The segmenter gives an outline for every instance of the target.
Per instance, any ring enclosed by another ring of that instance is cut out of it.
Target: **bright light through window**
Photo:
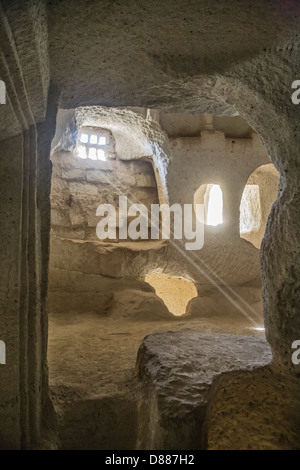
[[[89,135],[82,133],[80,137],[80,141],[83,143],[87,143],[88,141],[88,136]]]
[[[240,206],[240,234],[250,233],[253,232],[258,231],[261,225],[261,211],[260,198],[259,185],[246,185],[244,189]]]
[[[106,158],[105,153],[103,149],[98,149],[97,152],[98,160],[106,161]]]
[[[84,127],[79,134],[79,144],[77,147],[77,157],[85,159],[97,160],[106,161],[108,155],[112,150],[112,138],[110,132],[106,129]]]
[[[208,185],[209,195],[208,194],[209,199],[208,200],[206,220],[207,225],[215,226],[223,223],[223,200],[222,191],[219,185],[212,184],[214,185]]]
[[[88,152],[88,158],[92,159],[93,160],[97,160],[97,149],[95,148],[90,148]]]
[[[78,157],[84,159],[88,158],[87,157],[87,151],[85,146],[84,145],[80,145],[78,148]]]
[[[90,143],[93,144],[97,144],[98,139],[97,135],[91,135],[90,138]]]

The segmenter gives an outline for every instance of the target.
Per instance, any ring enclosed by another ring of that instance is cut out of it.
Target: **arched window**
[[[240,208],[240,235],[244,234],[258,231],[261,225],[261,220],[262,216],[261,211],[260,194],[259,185],[255,184],[247,184],[244,189],[241,201]]]
[[[219,185],[213,184],[208,186],[209,193],[208,196],[208,202],[207,209],[206,224],[209,225],[215,226],[223,223],[223,198],[222,191]]]
[[[206,225],[216,226],[223,223],[223,194],[221,188],[218,184],[203,184],[196,192],[194,198],[194,204],[204,204],[204,210],[205,216],[204,221]]]
[[[264,235],[267,219],[273,203],[276,199],[278,190],[279,174],[273,164],[267,164],[259,167],[251,174],[244,189],[240,205],[240,236],[251,243],[257,248],[259,249]]]

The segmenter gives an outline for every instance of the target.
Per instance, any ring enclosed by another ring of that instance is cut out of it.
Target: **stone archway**
[[[259,249],[265,232],[267,220],[269,214],[273,203],[277,197],[278,190],[279,174],[272,164],[266,164],[259,167],[252,173],[248,179],[244,189],[240,205],[240,233],[241,237],[251,242],[255,247]]]

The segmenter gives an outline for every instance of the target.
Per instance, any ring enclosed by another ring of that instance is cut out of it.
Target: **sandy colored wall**
[[[74,1],[53,1],[46,12],[46,2],[38,0],[28,2],[2,1],[0,34],[2,58],[0,78],[7,82],[9,101],[8,108],[1,107],[1,155],[14,154],[11,170],[15,177],[20,167],[21,143],[10,153],[11,143],[6,138],[19,135],[36,122],[44,119],[49,78],[47,32],[47,18],[49,25],[51,65],[51,78],[61,89],[61,106],[76,107],[86,103],[108,105],[153,106],[215,114],[239,112],[259,133],[281,175],[279,198],[272,209],[261,251],[265,318],[268,338],[275,356],[275,366],[281,368],[285,374],[298,374],[298,367],[291,363],[291,342],[299,336],[299,151],[299,129],[298,108],[292,103],[290,85],[294,81],[299,59],[298,15],[299,4],[293,1],[287,10],[285,1],[273,5],[255,1],[250,8],[231,2],[226,9],[220,4],[211,15],[211,5],[195,3],[192,9],[174,1],[171,22],[179,26],[171,30],[166,25],[170,15],[166,15],[164,2],[158,7],[145,1],[147,22],[136,21],[146,15],[142,4],[109,10],[111,24],[106,28],[107,18],[102,9],[95,8],[97,2],[81,2],[74,12]],[[6,220],[2,221],[3,231],[10,236],[2,238],[1,265],[6,273],[20,272],[21,265],[12,249],[15,243],[19,248],[18,230],[10,221],[17,221],[22,210],[27,204],[27,192],[23,194]],[[12,425],[7,445],[20,448],[20,428],[22,420],[17,411],[13,423],[5,397],[1,402],[3,422],[8,419]],[[1,366],[1,378],[8,373],[15,386],[8,393],[15,393],[13,407],[23,396],[19,384],[18,366],[8,372]],[[24,350],[24,376],[30,373],[33,390],[38,390],[40,373],[29,372],[32,357]],[[31,351],[38,361],[45,360],[46,337],[38,334],[38,344]],[[31,442],[31,431],[41,419],[40,412],[30,413],[30,427],[28,421],[28,410],[22,406],[28,424],[26,434]],[[6,322],[6,313],[11,307],[4,278],[1,294],[2,315]],[[15,324],[9,328],[12,338],[27,317],[21,310],[17,318],[16,304],[13,308]],[[16,189],[8,188],[9,178],[4,178],[1,188],[5,195],[12,193],[20,195],[22,181],[18,179]],[[35,246],[30,245],[30,259],[41,258],[41,237],[37,235]],[[31,199],[36,202],[42,193],[33,177],[31,184]],[[99,56],[99,51],[104,51],[107,56],[100,68],[94,58]],[[37,410],[39,400],[33,392],[30,405]],[[36,335],[36,323],[32,322],[28,330],[31,337]],[[33,204],[27,211],[32,221],[36,208]],[[50,226],[46,219],[42,226],[45,233],[49,232]],[[41,274],[46,278],[47,262],[45,258]],[[3,205],[5,214],[10,204],[4,196]],[[46,293],[45,286],[38,291],[44,301]],[[22,281],[28,294],[27,278],[24,274]],[[46,367],[44,362],[41,373],[46,381]],[[82,14],[89,22],[82,31],[83,18]],[[34,283],[34,271],[32,266],[29,279]],[[216,34],[209,34],[215,29],[216,19],[219,25]],[[9,285],[10,299],[16,298]],[[192,57],[186,43],[193,46]],[[47,129],[51,132],[55,127],[52,122]],[[207,50],[213,52],[207,62]],[[232,44],[239,45],[232,54]],[[200,26],[205,23],[205,30]]]
[[[200,303],[195,302],[188,308],[191,315],[215,314],[216,310],[210,302],[218,296],[218,286],[234,286],[249,285],[243,292],[244,301],[257,304],[260,290],[260,271],[258,250],[239,236],[239,207],[241,195],[249,175],[260,165],[269,161],[267,152],[254,132],[240,117],[230,118],[152,112],[151,117],[144,109],[126,110],[112,118],[105,108],[92,108],[93,118],[108,128],[116,139],[116,148],[120,149],[122,158],[116,153],[105,162],[77,158],[75,144],[78,128],[74,127],[74,112],[60,112],[52,157],[53,170],[51,193],[51,244],[49,306],[54,312],[91,310],[106,315],[111,308],[110,303],[101,293],[102,288],[114,295],[120,288],[120,284],[107,283],[107,275],[113,279],[138,281],[155,272],[163,272],[170,276],[184,277],[195,283],[202,299],[206,288],[210,285],[209,300],[204,313]],[[170,203],[193,204],[195,193],[201,184],[210,183],[220,184],[223,191],[224,211],[224,223],[216,227],[205,226],[204,246],[201,250],[182,253],[181,242],[167,241],[98,240],[95,227],[100,218],[95,215],[99,203],[111,203],[118,210],[118,199],[120,194],[128,195],[129,202],[142,202],[150,212],[150,205],[161,201],[158,189],[161,185],[160,175],[155,170],[154,156],[137,158],[136,151],[147,147],[147,137],[141,137],[146,131],[149,135],[154,129],[163,136],[166,155],[163,171],[166,175],[166,192]],[[93,281],[96,298],[102,299],[97,308],[94,300],[89,301],[85,289],[76,282],[76,273],[86,277],[98,275],[98,288]],[[140,125],[127,131],[126,139],[135,143],[131,150],[136,157],[130,161],[130,143],[126,148],[126,159],[121,144],[125,138],[120,130],[125,123],[134,121],[138,117]],[[221,305],[216,301],[221,316],[226,314]],[[77,292],[75,307],[72,297],[72,290]],[[71,273],[73,281],[71,291],[68,277]],[[59,272],[60,286],[54,280]],[[91,119],[91,113],[87,107],[87,116]],[[257,310],[261,317],[261,303]],[[84,123],[84,116],[81,110],[80,116]],[[112,129],[118,129],[115,136]]]
[[[117,216],[119,211],[119,195],[127,195],[129,204],[140,203],[145,205],[149,210],[152,204],[157,204],[158,200],[156,184],[152,163],[139,160],[123,161],[116,157],[105,162],[79,159],[74,152],[59,152],[52,156],[53,171],[51,193],[51,223],[53,235],[63,238],[100,241],[96,233],[96,226],[101,217],[95,215],[99,204],[111,204],[116,210]]]

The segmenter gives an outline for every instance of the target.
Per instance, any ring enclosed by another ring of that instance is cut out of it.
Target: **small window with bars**
[[[112,137],[110,131],[105,129],[86,127],[81,128],[78,137],[77,150],[77,154],[78,158],[105,161],[107,161],[109,153],[113,150],[112,147]]]

